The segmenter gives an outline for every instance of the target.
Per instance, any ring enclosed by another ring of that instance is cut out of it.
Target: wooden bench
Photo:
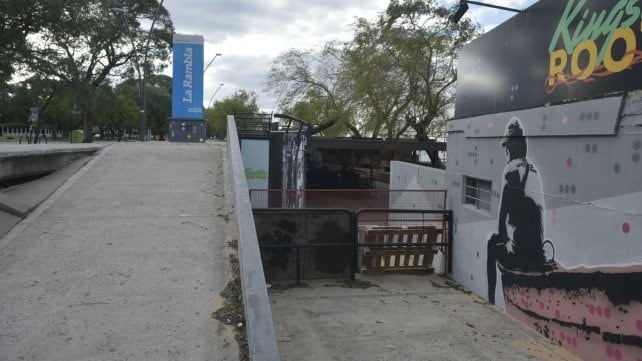
[[[411,227],[407,228],[393,227],[375,227],[364,231],[362,243],[374,245],[371,247],[365,246],[360,259],[361,272],[415,273],[429,273],[433,271],[432,262],[437,250],[435,245],[442,231],[430,226],[428,227]],[[420,248],[415,246],[425,246]]]

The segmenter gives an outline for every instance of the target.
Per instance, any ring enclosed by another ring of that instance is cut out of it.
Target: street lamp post
[[[123,18],[133,47],[135,61],[135,65],[137,70],[139,83],[139,97],[140,111],[139,109],[140,116],[138,130],[138,141],[145,141],[145,121],[146,117],[145,113],[146,105],[146,67],[152,31],[158,16],[158,12],[162,6],[164,0],[161,0],[152,17],[152,21],[146,41],[143,53],[143,65],[142,74],[140,63],[138,60],[138,53],[136,49],[136,45],[127,18],[128,9],[122,8],[111,8],[111,11],[115,13],[119,13],[123,14]]]
[[[222,56],[222,54],[218,53],[208,62],[208,63],[205,68],[204,67],[203,74],[204,74],[206,70],[207,70],[217,57]]]
[[[223,85],[224,85],[224,83],[220,83],[220,84],[216,90],[211,97],[208,103],[208,108],[210,108],[212,102],[215,96]]]

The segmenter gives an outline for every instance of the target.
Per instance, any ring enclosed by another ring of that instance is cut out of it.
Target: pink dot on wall
[[[559,310],[556,310],[555,313],[555,317],[559,319],[561,315],[561,314]]]
[[[614,358],[617,360],[621,360],[622,356],[621,351],[617,349],[615,350],[614,351]]]
[[[622,230],[623,232],[628,234],[630,231],[630,227],[629,223],[624,223],[622,226]]]
[[[565,124],[569,123],[568,122],[568,116],[564,116],[562,119],[562,123]]]
[[[608,318],[610,318],[610,309],[606,308],[605,308],[603,312],[605,317]]]
[[[572,167],[573,163],[573,161],[571,157],[568,157],[566,161],[567,168],[568,166],[569,168]]]
[[[606,351],[607,352],[607,356],[610,358],[613,357],[613,349],[609,346]]]
[[[589,313],[593,315],[594,313],[595,315],[595,306],[593,305],[589,305]]]
[[[636,326],[638,330],[642,332],[642,320],[638,320],[636,323]]]
[[[544,306],[544,302],[540,301],[539,304],[540,309],[544,309],[545,305]]]
[[[598,316],[602,316],[602,309],[599,305],[596,309],[596,312]]]

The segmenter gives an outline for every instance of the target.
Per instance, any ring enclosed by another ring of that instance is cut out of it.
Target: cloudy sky
[[[276,100],[265,89],[265,80],[271,63],[276,56],[290,49],[317,49],[327,42],[333,40],[346,41],[352,39],[352,25],[358,16],[372,20],[387,7],[388,0],[318,0],[165,0],[164,5],[170,12],[177,33],[203,35],[205,39],[205,65],[218,53],[223,54],[215,60],[205,74],[204,85],[204,102],[205,107],[220,84],[225,83],[215,96],[214,101],[223,99],[240,89],[255,91],[258,96],[258,105],[265,112],[276,110]],[[465,16],[480,24],[484,29],[489,30],[515,14],[511,12],[497,10],[472,4]],[[487,3],[521,9],[532,5],[536,0],[482,0]],[[444,4],[453,4],[458,0],[437,0]],[[171,67],[167,72],[171,76]]]

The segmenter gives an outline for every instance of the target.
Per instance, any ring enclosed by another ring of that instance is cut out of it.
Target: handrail
[[[234,116],[228,114],[227,123],[227,143],[232,182],[235,198],[235,205],[238,229],[239,243],[239,256],[241,285],[246,321],[246,326],[249,354],[251,360],[272,361],[280,360],[267,290],[260,254],[244,168]]]

